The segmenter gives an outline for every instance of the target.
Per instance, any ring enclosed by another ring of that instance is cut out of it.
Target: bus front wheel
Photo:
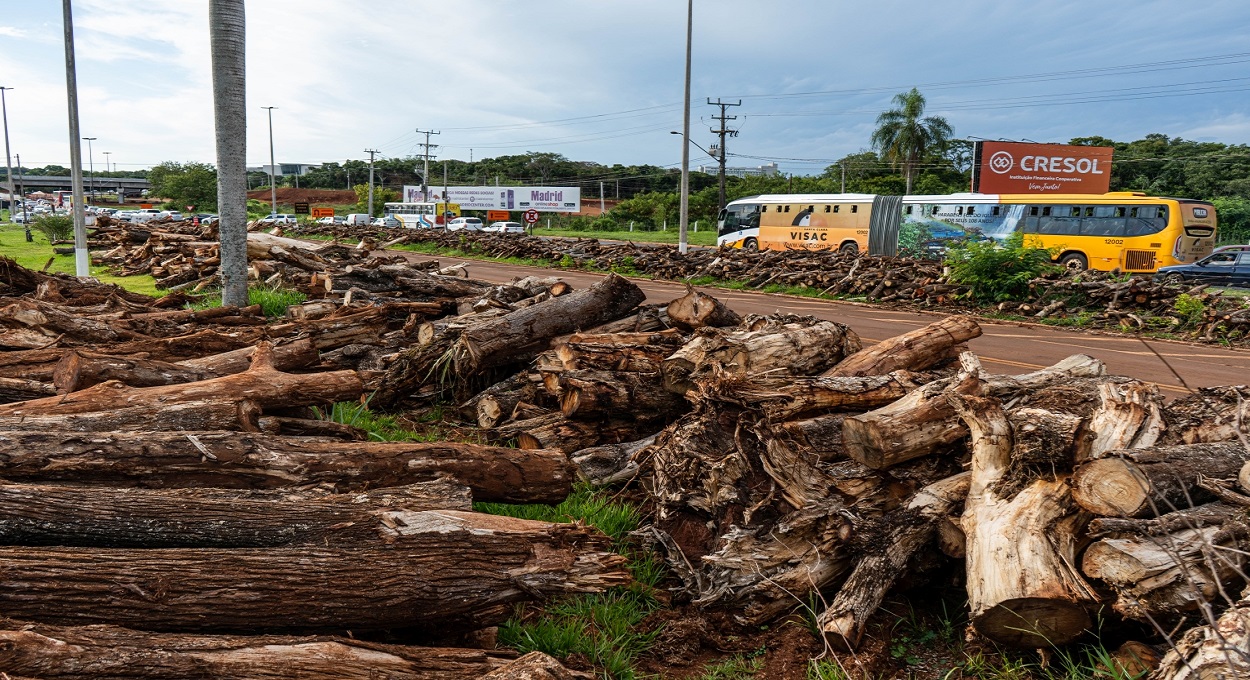
[[[1060,265],[1070,270],[1077,271],[1084,271],[1088,269],[1088,261],[1085,255],[1081,253],[1069,253],[1060,258]]]
[[[743,243],[743,250],[755,252],[758,251],[758,243],[757,239],[753,238],[746,238]]]
[[[840,247],[839,252],[846,255],[856,255],[859,249],[857,243],[853,242],[847,242]]]

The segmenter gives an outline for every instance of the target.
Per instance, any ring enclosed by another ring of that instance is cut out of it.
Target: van
[[[367,214],[347,214],[344,218],[344,224],[350,226],[369,226],[372,221],[372,217]]]

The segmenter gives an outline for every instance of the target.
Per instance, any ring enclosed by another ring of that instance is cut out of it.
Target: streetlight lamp
[[[89,149],[89,189],[93,204],[95,201],[94,175],[93,164],[93,156],[91,143],[98,138],[93,137],[83,137],[84,140],[88,141]]]
[[[271,156],[270,173],[271,195],[271,214],[276,214],[276,168],[274,150],[272,118],[272,110],[278,107],[267,106],[262,108],[266,109],[268,113],[269,141]]]
[[[679,253],[684,254],[688,251],[688,238],[687,234],[689,215],[689,159],[690,125],[691,56],[693,9],[693,0],[688,0],[688,8],[685,65],[682,162],[679,225]]]
[[[8,184],[9,202],[9,210],[10,220],[12,220],[14,211],[15,184],[13,177],[13,171],[10,158],[10,154],[9,137],[7,123],[7,104],[4,98],[4,92],[15,88],[0,86],[0,112],[3,116],[3,122],[5,143],[6,159],[6,179]],[[29,227],[27,226],[26,230],[29,235]]]
[[[688,143],[692,144],[711,158],[716,159],[719,157],[714,153],[703,147],[696,142],[691,138]],[[675,135],[682,135],[682,133],[677,131],[670,131],[670,134]]]

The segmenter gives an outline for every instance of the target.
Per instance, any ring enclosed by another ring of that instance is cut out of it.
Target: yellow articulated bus
[[[730,202],[722,212],[718,221],[718,245],[731,244],[740,248],[783,250],[791,249],[836,250],[855,252],[867,250],[869,219],[875,196],[871,194],[778,194],[756,196]]]
[[[963,194],[891,197],[864,195],[832,195],[858,197],[856,215],[868,232],[861,236],[856,226],[855,248],[875,254],[940,255],[950,241],[987,238],[999,240],[1022,231],[1027,243],[1053,251],[1055,260],[1068,266],[1106,271],[1152,272],[1165,265],[1193,262],[1212,252],[1216,233],[1215,207],[1202,201],[1150,196],[1132,191],[1090,195]],[[775,249],[850,249],[847,230],[816,241],[793,227],[789,230],[768,227],[786,215],[784,208],[816,206],[818,194],[743,198],[728,205],[721,221],[721,245]],[[759,228],[729,223],[729,214],[759,214]]]

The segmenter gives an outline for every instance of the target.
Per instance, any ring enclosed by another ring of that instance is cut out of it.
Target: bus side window
[[[857,210],[858,206],[856,205],[852,205],[851,208],[851,212],[853,213],[857,213]]]
[[[827,204],[824,207],[824,212],[827,213],[831,212],[831,206]]]
[[[768,207],[769,206],[765,205],[761,207],[761,212],[766,212],[768,211]]]
[[[833,211],[834,213],[838,213],[840,208],[840,205],[834,205],[833,207]]]
[[[790,207],[791,206],[788,205],[784,206],[784,212],[788,213],[789,211],[790,213]]]
[[[1002,206],[993,206],[992,208],[991,215],[996,216],[1000,215],[1001,207]]]
[[[975,214],[975,206],[968,206],[967,209],[966,214],[971,215]]]
[[[1081,235],[1104,236],[1124,236],[1127,219],[1114,217],[1118,209],[1113,206],[1096,206],[1086,208],[1087,217],[1082,220]]]
[[[1042,216],[1045,217],[1051,216],[1052,212],[1052,206],[1042,206]]]
[[[910,205],[906,205],[904,211],[905,214],[909,215],[913,214],[913,210],[914,206]]]
[[[958,206],[956,212],[957,215],[962,215],[964,214],[964,210],[962,206]]]

